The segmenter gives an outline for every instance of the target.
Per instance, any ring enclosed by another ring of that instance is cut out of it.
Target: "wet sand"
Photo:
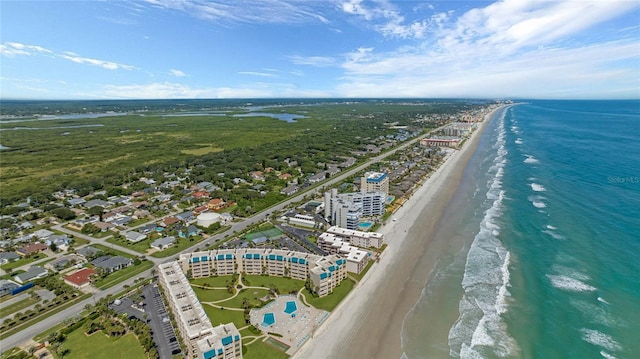
[[[461,149],[453,153],[391,218],[379,231],[385,235],[388,246],[381,256],[379,263],[375,264],[365,277],[332,313],[309,341],[295,354],[293,358],[401,358],[401,333],[403,320],[416,302],[430,273],[449,244],[443,239],[435,242],[434,237],[444,213],[458,186],[465,168],[476,149],[480,138],[497,109],[485,115],[483,122]]]

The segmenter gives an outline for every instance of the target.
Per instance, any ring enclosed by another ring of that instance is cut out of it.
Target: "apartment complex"
[[[158,274],[159,282],[165,294],[168,304],[175,316],[177,326],[190,358],[208,359],[212,358],[223,359],[242,358],[242,344],[239,332],[233,323],[225,324],[213,327],[207,315],[190,285],[178,262],[171,262],[158,265]]]
[[[326,252],[330,254],[338,255],[346,259],[347,267],[347,271],[350,272],[359,274],[367,265],[369,258],[369,254],[365,251],[353,246],[347,241],[340,237],[330,233],[325,232],[318,237],[318,246]]]
[[[284,276],[305,281],[310,279],[313,286],[320,297],[328,295],[346,278],[347,266],[347,260],[337,255],[321,256],[288,250],[268,249],[220,249],[182,254],[179,259],[181,268],[186,274],[188,270],[193,278],[207,277],[215,275],[229,275],[235,273],[244,273],[254,275]]]
[[[347,229],[336,226],[331,226],[326,232],[334,235],[346,241],[350,244],[357,247],[366,248],[372,247],[376,248],[380,248],[384,243],[384,235],[380,233],[376,232],[365,232],[354,230]]]
[[[329,192],[325,192],[325,217],[332,225],[353,230],[357,229],[359,223],[362,218],[382,216],[385,212],[385,207],[387,195],[383,192],[361,192],[338,194],[337,189],[333,189]]]
[[[382,192],[387,196],[389,192],[389,179],[386,173],[374,172],[367,172],[361,179],[361,192]]]

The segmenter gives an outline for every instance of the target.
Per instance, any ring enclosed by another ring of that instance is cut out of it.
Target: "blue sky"
[[[640,98],[640,1],[596,0],[548,1],[532,0],[476,1],[246,0],[202,1],[156,0],[129,2],[97,1],[0,1],[0,99],[88,99],[309,97],[411,97]]]

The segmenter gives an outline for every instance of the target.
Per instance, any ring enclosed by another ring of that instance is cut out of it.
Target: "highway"
[[[431,133],[448,125],[444,125],[410,140],[386,152],[372,158],[358,166],[343,172],[308,190],[292,197],[259,213],[240,222],[233,223],[227,231],[213,236],[195,244],[191,247],[173,256],[162,259],[146,256],[150,260],[157,264],[176,260],[180,254],[192,252],[195,247],[205,248],[207,244],[212,244],[221,240],[226,236],[241,232],[248,227],[268,218],[270,214],[280,211],[292,203],[302,201],[306,195],[314,195],[352,175],[367,168],[372,164],[380,161],[398,151],[414,144]],[[133,286],[135,278],[152,278],[152,268],[111,288],[95,293],[93,297],[78,303],[56,314],[41,320],[27,328],[0,341],[0,347],[3,352],[29,340],[36,335],[60,323],[67,318],[71,318],[82,312],[87,304],[94,304],[98,299],[124,291],[124,285]],[[55,229],[86,239],[93,243],[99,243],[138,256],[142,254],[107,242],[103,239],[98,239],[67,230],[58,225]]]

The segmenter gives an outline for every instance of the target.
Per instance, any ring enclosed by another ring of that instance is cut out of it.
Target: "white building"
[[[186,346],[188,356],[192,358],[222,358],[226,359],[237,358],[242,358],[242,346],[240,334],[233,323],[223,324],[214,328],[187,279],[178,262],[161,263],[158,268],[158,274],[159,282],[165,293],[169,306],[174,314],[179,332]]]
[[[317,243],[319,247],[328,253],[338,255],[346,259],[347,263],[347,271],[350,272],[359,274],[367,265],[369,258],[369,253],[349,244],[349,242],[333,234],[325,232],[320,235]]]
[[[382,192],[387,196],[389,192],[389,179],[386,173],[374,172],[367,172],[361,179],[361,192]]]
[[[365,232],[354,230],[347,229],[336,226],[332,226],[326,232],[336,236],[348,242],[352,245],[357,247],[366,248],[372,247],[376,248],[380,248],[384,243],[384,235],[380,233],[376,232]]]
[[[221,217],[220,214],[213,212],[206,212],[199,215],[198,214],[197,221],[197,225],[206,228],[213,224],[221,221]]]
[[[337,189],[333,189],[329,192],[325,192],[325,217],[332,225],[353,230],[356,230],[361,218],[374,217],[380,217],[385,213],[386,195],[384,192],[362,192],[338,194]]]

